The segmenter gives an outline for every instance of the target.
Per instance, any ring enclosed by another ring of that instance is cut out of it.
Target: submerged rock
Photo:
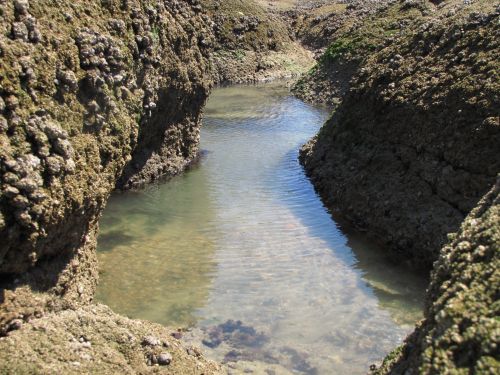
[[[208,338],[202,341],[203,344],[211,348],[215,348],[224,342],[228,343],[231,347],[260,347],[269,340],[262,332],[258,332],[252,327],[246,326],[240,321],[229,320],[223,323],[208,329]]]
[[[158,364],[163,366],[168,365],[170,364],[172,360],[172,356],[170,353],[166,352],[163,353],[162,353],[157,357],[158,363]]]

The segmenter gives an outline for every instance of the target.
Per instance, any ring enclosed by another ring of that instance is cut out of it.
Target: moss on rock
[[[215,38],[214,51],[210,59],[212,67],[212,75],[215,83],[238,83],[266,81],[281,78],[288,78],[302,74],[312,67],[314,63],[313,55],[294,39],[293,33],[287,22],[287,18],[278,11],[272,10],[270,5],[262,2],[230,0],[221,1],[217,0],[202,0],[201,4],[210,16],[212,21]]]

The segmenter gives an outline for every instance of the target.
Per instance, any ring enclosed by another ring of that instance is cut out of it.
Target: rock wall
[[[0,170],[1,180],[0,203],[0,334],[9,336],[1,339],[1,372],[24,371],[23,362],[8,360],[12,340],[30,336],[33,321],[60,321],[51,330],[64,330],[67,319],[75,319],[66,309],[83,314],[92,300],[97,279],[95,248],[98,219],[110,193],[115,187],[131,188],[165,175],[178,173],[197,156],[201,112],[211,85],[208,57],[213,36],[210,20],[195,1],[99,0],[57,2],[46,0],[0,0]],[[60,344],[56,339],[61,332],[55,332],[46,344],[34,337],[22,348],[40,352],[40,345],[52,350]],[[127,354],[122,352],[122,360],[127,361]],[[79,331],[84,335],[89,325]],[[51,314],[57,318],[43,318]]]
[[[499,338],[500,324],[498,318],[500,314],[499,296],[500,280],[500,176],[495,185],[470,214],[462,225],[458,233],[453,235],[451,240],[442,250],[433,270],[425,311],[425,319],[403,345],[388,357],[380,368],[374,369],[373,374],[439,374],[446,373],[497,374],[500,370]]]
[[[469,6],[452,2],[435,13],[437,17],[404,34],[390,45],[369,56],[351,83],[352,87],[332,117],[321,130],[318,136],[302,149],[301,160],[316,187],[330,208],[386,245],[394,259],[410,262],[418,267],[430,269],[449,233],[456,232],[465,217],[494,182],[500,168],[499,86],[497,72],[499,58],[498,31],[499,12],[489,1],[479,1]]]
[[[316,188],[331,211],[385,244],[391,258],[427,270],[434,264],[425,309],[425,318],[401,346],[387,356],[381,366],[371,366],[372,374],[440,374],[444,373],[495,374],[500,371],[500,357],[498,353],[498,300],[500,239],[499,198],[500,145],[499,21],[500,9],[490,2],[435,1],[431,2],[405,0],[393,2],[365,20],[354,34],[340,33],[316,68],[295,89],[305,99],[318,97],[339,106],[316,137],[301,149],[300,159]],[[392,29],[399,29],[396,35],[380,39],[384,42],[372,49],[365,47],[372,37],[378,38]],[[339,67],[354,61],[346,75]],[[365,33],[377,25],[379,33]],[[400,20],[391,26],[395,15]]]
[[[287,19],[280,11],[273,9],[272,5],[252,0],[247,1],[229,0],[201,0],[201,4],[211,18],[215,37],[214,50],[210,59],[213,79],[216,84],[239,83],[251,83],[297,76],[305,72],[313,66],[314,62],[312,54],[296,41]]]
[[[430,17],[434,8],[431,3],[423,1],[414,2],[382,0],[361,1],[353,0],[347,4],[340,1],[333,5],[324,5],[315,12],[302,16],[297,16],[295,21],[298,34],[303,42],[316,49],[318,64],[293,85],[292,92],[301,99],[308,102],[326,104],[333,107],[337,106],[350,87],[350,81],[369,56],[392,44],[398,35],[415,29]]]

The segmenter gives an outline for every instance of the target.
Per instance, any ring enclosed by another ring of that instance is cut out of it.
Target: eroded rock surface
[[[210,59],[213,68],[212,72],[214,83],[242,83],[267,81],[279,78],[288,78],[300,75],[312,67],[314,63],[313,55],[298,42],[286,16],[283,15],[281,9],[275,9],[272,5],[262,1],[212,0],[200,0],[201,4],[210,16],[215,37],[214,50]],[[278,5],[287,1],[277,1]]]
[[[9,373],[13,368],[15,373],[25,374],[29,373],[100,374],[114,374],[118,373],[131,374],[220,374],[223,370],[215,363],[204,359],[200,351],[185,347],[163,326],[145,321],[133,320],[117,315],[104,305],[92,305],[74,310],[66,310],[56,313],[51,313],[43,317],[24,324],[19,330],[14,331],[6,337],[0,337],[1,357],[0,371]]]
[[[94,312],[97,326],[81,324],[80,336],[97,329],[101,319],[122,322],[122,318],[100,308],[90,307],[97,279],[95,248],[98,219],[110,193],[115,187],[132,188],[162,176],[178,173],[197,156],[201,112],[211,85],[208,59],[212,28],[196,1],[165,1],[155,2],[134,0],[80,1],[66,2],[10,0],[0,2],[0,157],[0,275],[1,279],[0,334],[8,336],[0,341],[2,372],[23,372],[40,366],[48,372],[80,372],[82,368],[92,370],[99,362],[72,367],[69,357],[55,358],[56,352],[64,353],[63,332]],[[134,362],[127,353],[114,348],[115,364],[128,363],[129,372],[142,370],[146,362]],[[50,329],[36,329],[37,322],[46,322]],[[195,371],[197,364],[186,362],[186,370]],[[168,362],[166,354],[151,365]],[[125,323],[139,327],[139,323]]]
[[[500,155],[497,148],[500,143],[499,100],[499,8],[487,1],[437,1],[429,2],[403,0],[392,2],[361,22],[362,27],[352,29],[354,33],[337,32],[338,39],[329,46],[316,68],[295,87],[298,95],[308,100],[328,102],[338,106],[333,115],[316,137],[303,147],[300,158],[317,189],[330,209],[373,237],[386,244],[391,258],[428,270],[434,263],[425,311],[425,318],[403,345],[388,355],[380,367],[371,367],[374,374],[431,374],[454,373],[495,374],[500,371],[498,345],[498,300],[500,239],[499,188]],[[352,67],[351,71],[341,70],[342,66]],[[372,41],[383,42],[369,48]]]
[[[500,356],[498,351],[500,323],[498,319],[500,315],[500,308],[498,299],[500,284],[500,176],[493,188],[470,214],[462,225],[458,233],[453,235],[451,240],[442,250],[434,268],[428,293],[424,320],[403,346],[390,355],[380,368],[375,370],[373,374],[429,374],[452,373],[497,374],[500,370]]]
[[[316,187],[329,207],[338,211],[351,222],[386,244],[396,259],[408,261],[419,267],[429,269],[436,259],[448,233],[455,232],[465,217],[494,182],[500,167],[498,148],[500,143],[499,112],[499,84],[495,71],[498,66],[498,11],[486,1],[475,8],[465,8],[444,18],[429,21],[413,32],[399,39],[393,44],[370,56],[354,79],[350,90],[331,119],[326,124],[315,139],[302,149],[301,160]]]

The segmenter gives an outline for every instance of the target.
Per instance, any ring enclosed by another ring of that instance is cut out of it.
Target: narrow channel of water
[[[297,160],[298,148],[317,132],[327,117],[327,111],[307,105],[290,96],[282,84],[215,89],[206,109],[201,148],[207,152],[200,165],[187,173],[165,183],[152,185],[141,191],[113,195],[102,218],[99,242],[100,278],[97,299],[120,313],[136,318],[152,320],[169,326],[190,328],[183,338],[201,347],[210,358],[227,362],[234,373],[252,372],[259,374],[364,374],[371,363],[380,359],[403,340],[420,317],[426,281],[406,270],[386,262],[379,249],[361,237],[343,233],[322,205]]]

